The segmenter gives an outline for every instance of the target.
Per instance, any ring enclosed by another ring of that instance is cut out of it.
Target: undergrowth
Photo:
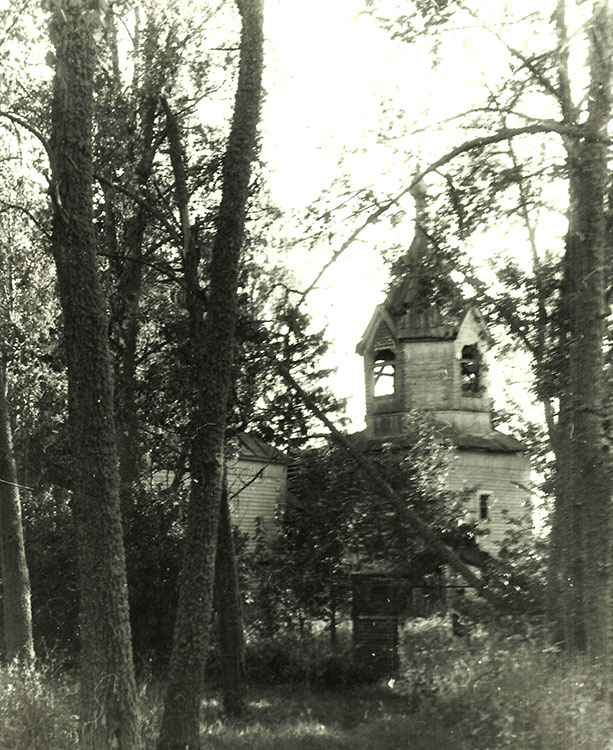
[[[538,637],[526,634],[510,636],[492,635],[476,628],[469,638],[454,638],[450,621],[442,616],[410,622],[401,634],[400,645],[403,668],[397,689],[404,691],[421,712],[432,712],[453,726],[461,747],[466,749],[527,750],[613,750],[613,717],[605,692],[602,677],[594,667],[580,661],[570,665],[557,653],[543,644]]]
[[[449,619],[437,617],[409,622],[400,635],[401,668],[395,679],[372,685],[351,681],[352,668],[319,655],[307,670],[308,681],[298,682],[292,668],[289,675],[292,683],[253,685],[250,690],[248,714],[241,720],[228,721],[223,715],[213,690],[204,702],[202,732],[206,747],[221,750],[385,750],[392,748],[419,750],[613,750],[613,720],[599,671],[580,662],[568,666],[558,654],[546,648],[536,636],[493,636],[475,627],[469,637],[454,637]],[[0,667],[0,750],[76,750],[78,746],[77,684],[52,667]],[[139,693],[143,734],[147,750],[153,750],[160,722],[163,686],[157,682],[142,683]],[[268,678],[288,678],[276,655]],[[270,652],[265,648],[251,666],[266,666]],[[330,679],[329,670],[340,672]]]
[[[75,685],[50,668],[26,666],[14,663],[0,668],[0,750],[71,750],[78,747]]]

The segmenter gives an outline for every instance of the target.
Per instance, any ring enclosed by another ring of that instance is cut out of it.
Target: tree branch
[[[582,128],[570,126],[553,120],[545,120],[541,122],[514,128],[507,128],[497,133],[468,140],[453,149],[419,172],[409,185],[401,190],[397,195],[386,201],[368,216],[364,222],[357,227],[335,252],[302,294],[302,301],[314,289],[326,271],[363,232],[366,228],[375,223],[393,206],[398,204],[401,199],[412,191],[426,175],[439,169],[443,166],[462,154],[523,135],[531,135],[549,133],[556,133],[562,135],[587,136]],[[609,139],[597,139],[602,140],[609,142]]]
[[[0,206],[0,213],[5,213],[11,211],[17,211],[22,213],[30,219],[46,237],[49,241],[51,238],[51,234],[47,228],[43,224],[40,220],[36,218],[32,212],[23,206],[17,204],[7,203],[2,203]]]
[[[42,145],[47,155],[52,172],[54,171],[53,167],[54,163],[53,159],[53,155],[48,141],[40,130],[23,118],[11,112],[4,110],[0,110],[0,117],[7,119],[13,123],[23,128],[32,134]]]
[[[101,185],[105,186],[123,194],[135,201],[138,204],[149,211],[151,215],[158,219],[167,230],[176,244],[180,247],[182,246],[182,238],[176,230],[168,221],[166,217],[141,196],[127,188],[112,181],[98,173],[94,175]]]

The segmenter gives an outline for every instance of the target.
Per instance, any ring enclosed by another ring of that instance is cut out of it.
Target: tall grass
[[[598,671],[578,662],[568,666],[559,655],[544,648],[537,638],[492,636],[483,630],[474,630],[469,639],[453,637],[449,620],[439,617],[410,622],[401,633],[400,648],[402,667],[395,681],[374,685],[351,683],[352,669],[336,661],[325,661],[326,669],[338,670],[340,674],[312,679],[321,671],[321,656],[313,652],[314,662],[307,671],[308,682],[298,683],[293,669],[280,675],[295,680],[291,683],[259,685],[250,690],[248,715],[241,721],[226,721],[213,693],[203,702],[203,745],[219,750],[408,750],[613,750],[613,718]],[[50,667],[29,668],[10,666],[0,669],[0,750],[77,750],[77,684]],[[153,750],[159,725],[163,686],[152,682],[141,685],[140,696],[142,728],[147,750]],[[253,665],[267,664],[264,653]]]
[[[471,750],[494,748],[501,750],[613,750],[613,716],[599,671],[581,660],[570,664],[537,639],[529,636],[493,637],[476,628],[470,639],[453,637],[449,620],[442,617],[408,623],[401,636],[401,651],[404,667],[399,689],[404,690],[421,712],[431,711],[453,726],[460,747]]]
[[[48,667],[37,667],[25,666],[16,663],[0,668],[0,750],[76,750],[78,744],[75,685]]]

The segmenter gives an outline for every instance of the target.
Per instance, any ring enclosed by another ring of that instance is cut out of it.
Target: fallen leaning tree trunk
[[[415,511],[408,506],[368,458],[355,448],[347,437],[341,433],[310,396],[299,384],[284,365],[274,359],[275,366],[286,383],[293,389],[304,404],[328,429],[334,442],[352,457],[373,491],[373,501],[378,505],[389,502],[402,505],[405,516],[415,529],[415,534],[420,537],[448,563],[450,567],[462,576],[466,582],[476,590],[495,611],[499,605],[494,594],[463,560],[459,554],[442,540],[440,534],[428,526]]]

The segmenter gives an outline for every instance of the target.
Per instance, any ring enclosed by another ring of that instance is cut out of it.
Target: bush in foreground
[[[213,692],[204,703],[202,734],[216,750],[281,750],[290,746],[318,750],[377,750],[410,746],[416,750],[609,750],[613,750],[613,720],[600,676],[595,669],[579,663],[569,666],[559,655],[543,647],[537,637],[490,635],[483,629],[474,629],[470,637],[454,638],[450,620],[442,616],[409,622],[401,632],[400,647],[403,669],[394,683],[358,686],[346,653],[328,654],[315,639],[308,649],[292,641],[251,644],[252,685],[247,716],[241,721],[225,721]],[[51,668],[0,667],[0,750],[77,750],[77,684]],[[140,686],[141,723],[147,748],[154,750],[164,685],[149,682]],[[285,684],[270,686],[281,678]]]
[[[71,684],[48,668],[36,668],[14,664],[0,668],[0,750],[71,750],[78,747],[75,686]]]
[[[422,711],[430,709],[454,727],[463,748],[494,748],[498,750],[613,750],[613,718],[598,670],[581,661],[569,666],[561,656],[543,645],[537,637],[490,635],[476,628],[469,638],[454,638],[449,618],[436,617],[409,623],[402,632],[400,647],[403,675],[398,687],[407,691],[413,705]]]

